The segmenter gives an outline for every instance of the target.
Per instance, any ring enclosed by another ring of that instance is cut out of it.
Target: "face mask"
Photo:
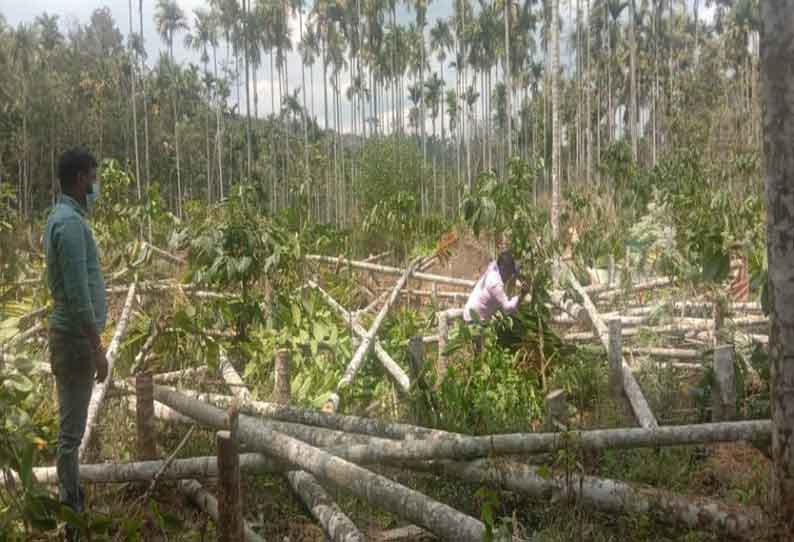
[[[100,194],[100,185],[97,181],[91,185],[91,188],[87,195],[86,199],[89,206],[94,207],[98,198]]]

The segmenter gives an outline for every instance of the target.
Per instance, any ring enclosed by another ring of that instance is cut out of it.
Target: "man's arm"
[[[88,339],[95,353],[95,360],[97,371],[97,379],[101,381],[107,376],[107,363],[95,321],[95,315],[89,292],[85,235],[84,228],[80,220],[76,218],[70,218],[65,221],[59,231],[55,242],[60,270],[62,274],[67,305],[71,313],[75,316],[82,332]]]
[[[500,281],[495,281],[488,286],[490,292],[493,298],[496,300],[502,311],[510,313],[511,312],[515,312],[519,303],[519,296],[513,296],[509,300],[504,290],[504,284]]]

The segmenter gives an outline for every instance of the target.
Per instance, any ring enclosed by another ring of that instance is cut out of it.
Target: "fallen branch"
[[[126,300],[114,334],[110,344],[107,350],[106,355],[108,365],[107,376],[104,381],[97,384],[94,388],[88,408],[86,425],[84,435],[79,448],[78,457],[82,458],[93,434],[93,428],[99,416],[99,412],[108,389],[112,383],[114,362],[118,352],[121,341],[125,334],[130,319],[131,311],[136,289],[136,281],[130,285]]]
[[[180,265],[186,265],[187,261],[182,258],[169,253],[145,241],[141,244],[162,258],[172,263]]]

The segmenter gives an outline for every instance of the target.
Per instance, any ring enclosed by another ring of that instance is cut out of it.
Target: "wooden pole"
[[[290,366],[291,358],[289,349],[278,349],[275,355],[275,371],[274,402],[278,404],[286,405],[290,403],[291,397],[291,377]]]
[[[608,341],[609,377],[610,387],[615,398],[622,398],[624,394],[622,365],[623,363],[622,340],[622,321],[618,318],[608,320],[608,332],[609,336]]]
[[[446,377],[448,365],[447,346],[449,332],[448,311],[441,311],[437,313],[438,317],[438,358],[436,366],[436,388],[438,388]]]
[[[734,420],[736,416],[736,383],[734,363],[734,350],[732,345],[723,345],[715,348],[713,361],[714,375],[714,384],[712,392],[712,400],[713,408],[712,413],[713,421],[717,422]]]
[[[242,499],[240,487],[240,473],[237,443],[232,437],[231,431],[218,431],[216,435],[217,449],[217,460],[219,477],[218,484],[218,542],[243,542],[243,535]]]
[[[138,373],[135,378],[136,404],[137,452],[138,459],[142,461],[155,459],[157,457],[155,415],[154,411],[153,386],[153,381],[151,373]]]

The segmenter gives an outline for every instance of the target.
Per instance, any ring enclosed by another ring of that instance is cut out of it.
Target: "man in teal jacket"
[[[108,366],[100,335],[105,325],[106,315],[105,285],[101,270],[97,248],[91,229],[86,219],[88,209],[100,192],[96,173],[97,163],[93,156],[83,149],[66,151],[60,158],[58,170],[62,194],[49,216],[44,237],[48,284],[55,305],[49,321],[49,342],[52,371],[55,376],[59,407],[59,434],[57,454],[57,469],[60,501],[78,513],[84,510],[84,498],[79,479],[79,448],[85,430],[88,407],[93,387],[93,378],[102,383],[107,376]],[[74,526],[66,525],[67,541],[79,541],[79,533]]]

